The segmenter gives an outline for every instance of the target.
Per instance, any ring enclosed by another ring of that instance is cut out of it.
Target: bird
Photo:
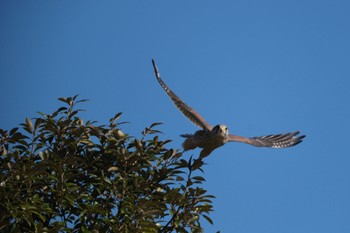
[[[188,105],[169,88],[161,78],[159,71],[153,58],[152,62],[156,78],[160,85],[161,86],[177,108],[193,123],[201,129],[192,134],[185,134],[179,135],[185,138],[185,140],[182,145],[184,151],[192,150],[198,147],[202,149],[200,153],[200,158],[203,158],[207,156],[216,149],[222,146],[228,142],[239,142],[248,144],[254,146],[259,147],[282,148],[292,147],[302,142],[305,135],[300,135],[299,131],[280,134],[274,134],[262,136],[250,137],[246,137],[230,134],[227,125],[220,124],[213,126],[206,122],[202,116],[194,109]]]

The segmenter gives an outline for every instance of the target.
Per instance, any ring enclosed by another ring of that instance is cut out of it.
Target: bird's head
[[[217,125],[212,129],[211,133],[215,135],[219,135],[223,137],[224,138],[228,137],[229,132],[228,131],[228,127],[225,125]]]

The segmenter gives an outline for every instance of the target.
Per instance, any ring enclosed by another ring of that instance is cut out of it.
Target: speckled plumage
[[[229,128],[225,125],[217,125],[213,127],[205,121],[201,115],[184,102],[166,85],[160,77],[159,71],[153,59],[152,61],[156,77],[159,83],[176,106],[189,120],[202,129],[197,131],[193,134],[185,134],[181,136],[186,138],[183,144],[184,151],[191,150],[198,147],[202,149],[200,156],[202,158],[209,155],[212,151],[228,142],[241,142],[260,147],[283,148],[294,146],[300,143],[305,136],[306,135],[298,135],[299,131],[289,133],[261,136],[248,138],[227,133]]]

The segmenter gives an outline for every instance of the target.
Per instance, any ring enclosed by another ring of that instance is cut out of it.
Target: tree
[[[166,145],[170,140],[161,141],[158,136],[160,132],[155,129],[159,123],[154,123],[143,131],[141,139],[123,133],[120,128],[123,122],[118,122],[121,112],[109,120],[109,125],[99,125],[92,121],[84,121],[79,116],[80,110],[76,110],[76,104],[87,100],[79,100],[75,97],[59,98],[65,105],[51,114],[39,113],[40,117],[30,120],[28,117],[20,127],[9,130],[0,129],[0,231],[9,232],[16,232],[20,230],[26,232],[133,232],[202,232],[201,222],[204,218],[212,224],[212,221],[208,215],[213,210],[211,204],[214,197],[201,187],[205,179],[196,173],[202,172],[203,160],[190,158],[186,159],[178,150],[167,149]]]

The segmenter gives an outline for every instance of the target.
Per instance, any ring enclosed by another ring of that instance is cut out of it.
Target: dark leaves
[[[130,137],[119,128],[123,122],[119,122],[122,113],[117,113],[106,125],[98,126],[94,121],[83,121],[79,116],[80,110],[75,110],[75,105],[86,100],[79,100],[75,97],[58,98],[66,105],[49,114],[39,113],[40,117],[31,120],[27,117],[21,128],[14,128],[8,131],[0,129],[0,202],[0,231],[11,232],[19,231],[30,232],[60,231],[69,232],[201,232],[200,220],[204,218],[212,225],[212,220],[207,216],[212,210],[211,200],[215,197],[206,194],[206,190],[200,187],[205,180],[197,171],[202,171],[203,161],[198,159],[186,159],[177,150],[164,148],[170,140],[162,140],[159,136],[160,131],[155,128],[161,123],[155,123],[143,130],[141,139]],[[152,138],[149,134],[156,134]]]

